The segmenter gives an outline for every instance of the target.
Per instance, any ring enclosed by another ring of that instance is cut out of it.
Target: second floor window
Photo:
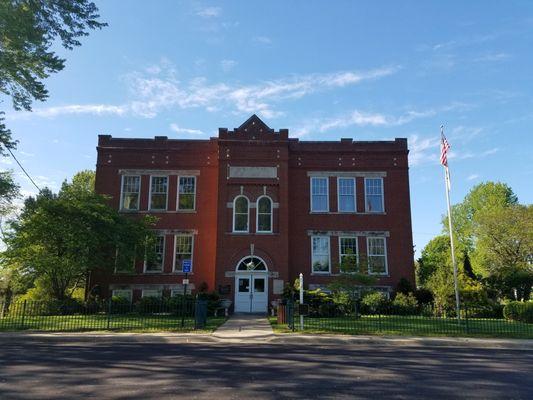
[[[383,187],[383,182],[382,178],[365,178],[365,208],[366,212],[384,212]]]
[[[192,266],[193,242],[193,235],[175,235],[175,249],[174,272],[183,272],[183,260],[190,260]]]
[[[355,212],[356,210],[355,183],[355,178],[338,178],[338,212]]]
[[[311,212],[329,212],[329,196],[328,177],[311,177]]]
[[[233,232],[249,232],[249,204],[248,199],[244,196],[239,196],[235,198],[233,206]]]
[[[140,176],[126,176],[126,175],[122,177],[122,184],[121,207],[122,210],[139,210],[140,188]]]
[[[329,236],[311,236],[312,252],[312,273],[330,273],[330,240]]]
[[[195,210],[196,179],[196,177],[179,177],[178,205],[178,210]]]
[[[263,232],[268,233],[272,232],[272,202],[270,198],[266,196],[263,196],[258,199],[257,204],[257,232]]]
[[[151,181],[150,194],[151,192],[150,201],[150,210],[167,210],[167,197],[168,181],[168,177],[151,176]]]

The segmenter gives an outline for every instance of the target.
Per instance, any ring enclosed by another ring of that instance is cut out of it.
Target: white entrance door
[[[235,289],[235,312],[262,313],[266,313],[268,310],[268,277],[266,273],[252,272],[253,273],[239,274],[236,275]]]

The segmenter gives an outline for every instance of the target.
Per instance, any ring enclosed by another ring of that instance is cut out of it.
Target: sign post
[[[300,305],[302,305],[304,301],[303,282],[303,275],[301,272],[299,275],[299,295]],[[300,328],[302,332],[304,329],[304,316],[301,312],[300,315]]]
[[[187,286],[189,283],[188,275],[191,271],[191,265],[192,267],[191,260],[189,259],[184,259],[182,262],[182,272],[186,273],[185,274],[185,278],[182,281],[183,289],[182,310],[182,316],[181,325],[182,329],[184,327],[186,308],[186,304]]]

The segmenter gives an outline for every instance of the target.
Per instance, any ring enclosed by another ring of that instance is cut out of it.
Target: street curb
[[[503,339],[481,338],[447,337],[417,337],[395,336],[343,335],[284,333],[278,333],[245,337],[236,335],[232,336],[218,337],[212,334],[192,333],[171,333],[167,332],[155,333],[126,333],[101,331],[103,332],[58,332],[54,333],[36,332],[0,332],[0,342],[23,340],[50,341],[65,343],[82,342],[114,343],[125,342],[138,342],[154,344],[161,343],[230,343],[247,345],[252,344],[283,344],[329,346],[338,345],[354,345],[377,344],[384,346],[435,347],[454,347],[479,348],[533,350],[533,340],[525,339]]]

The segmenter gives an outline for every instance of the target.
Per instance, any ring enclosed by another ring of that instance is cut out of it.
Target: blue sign
[[[192,264],[192,260],[190,259],[184,259],[182,262],[182,271],[185,273],[190,273],[191,271]]]

